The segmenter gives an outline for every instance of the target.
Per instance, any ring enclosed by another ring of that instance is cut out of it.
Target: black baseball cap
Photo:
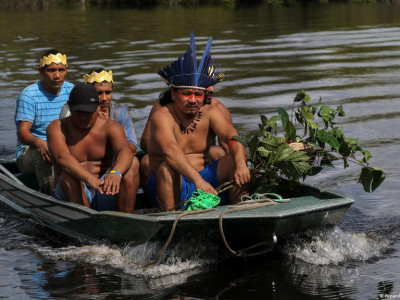
[[[79,83],[72,89],[69,98],[68,104],[71,112],[78,111],[95,112],[99,103],[99,99],[97,89],[93,85],[85,83]]]

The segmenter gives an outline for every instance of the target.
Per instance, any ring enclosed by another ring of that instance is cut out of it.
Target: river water
[[[371,164],[385,169],[387,178],[381,187],[372,194],[365,193],[357,182],[359,168],[354,166],[345,170],[340,166],[324,171],[307,182],[353,198],[355,202],[339,225],[333,228],[313,230],[281,241],[275,253],[253,260],[231,259],[223,249],[195,239],[175,242],[168,250],[168,259],[145,270],[137,266],[139,262],[160,248],[158,244],[139,247],[78,246],[46,231],[33,220],[23,217],[0,204],[0,297],[8,299],[311,299],[379,299],[400,297],[400,205],[398,198],[400,177],[398,151],[400,143],[400,31],[399,6],[392,4],[277,6],[263,5],[245,8],[219,7],[134,10],[65,9],[41,12],[0,12],[0,86],[2,93],[0,119],[0,157],[13,157],[16,142],[13,118],[16,98],[22,89],[40,78],[35,68],[41,52],[53,46],[68,54],[69,64],[68,80],[75,83],[80,82],[85,72],[100,65],[112,69],[116,80],[114,99],[129,106],[134,117],[136,132],[140,136],[151,106],[165,85],[156,73],[157,69],[170,63],[186,51],[190,32],[196,33],[199,55],[209,36],[215,37],[212,49],[213,58],[221,63],[226,79],[216,87],[216,95],[232,112],[234,123],[243,136],[256,130],[260,114],[273,115],[278,107],[290,108],[297,89],[305,89],[315,102],[321,97],[326,104],[335,106],[342,103],[347,115],[339,121],[347,136],[358,137],[361,144],[373,154]]]

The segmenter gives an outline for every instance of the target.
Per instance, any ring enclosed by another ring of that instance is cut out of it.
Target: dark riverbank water
[[[33,67],[44,49],[55,46],[68,54],[70,68],[67,79],[75,83],[81,81],[83,73],[98,65],[113,69],[116,83],[114,98],[131,109],[139,137],[151,106],[165,85],[155,72],[186,51],[190,32],[194,32],[198,41],[200,55],[209,35],[214,36],[212,56],[222,64],[226,79],[216,87],[216,95],[231,111],[237,128],[244,135],[256,130],[260,114],[274,115],[278,106],[289,108],[298,89],[304,88],[316,102],[321,96],[325,104],[332,105],[342,104],[348,115],[340,121],[347,135],[356,137],[373,155],[372,164],[386,169],[388,180],[373,194],[365,194],[357,183],[358,167],[343,170],[340,166],[325,171],[307,182],[346,195],[356,200],[340,225],[332,229],[314,230],[281,242],[276,252],[257,260],[243,261],[230,258],[224,249],[195,240],[175,241],[168,250],[169,257],[159,265],[143,270],[138,266],[145,257],[159,249],[159,245],[150,244],[140,247],[81,246],[73,244],[45,231],[34,221],[24,218],[0,204],[0,296],[13,299],[107,299],[167,299],[181,296],[190,299],[344,299],[376,299],[385,294],[400,295],[399,247],[399,203],[400,179],[398,151],[400,142],[400,23],[395,6],[384,4],[368,5],[310,5],[306,7],[261,6],[241,9],[215,7],[137,10],[66,9],[53,11],[0,13],[0,84],[3,96],[0,117],[0,154],[4,157],[12,157],[16,142],[13,120],[16,98],[22,89],[39,78]]]

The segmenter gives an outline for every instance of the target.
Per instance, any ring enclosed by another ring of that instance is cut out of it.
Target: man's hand
[[[100,105],[99,105],[97,110],[98,116],[108,119],[109,119],[109,112],[106,108],[106,110],[102,110]]]
[[[101,180],[95,176],[90,176],[90,177],[86,182],[87,185],[91,188],[96,190],[102,194],[104,193],[102,188],[103,182],[105,180]]]
[[[197,189],[199,189],[207,193],[214,194],[214,195],[218,195],[218,193],[209,183],[202,179],[203,180],[199,180],[199,182],[194,182],[196,190]]]
[[[105,175],[104,179],[102,182],[102,191],[108,195],[114,195],[119,193],[119,190],[122,177],[114,173],[107,173],[109,174]]]
[[[250,182],[250,172],[247,166],[243,166],[241,167],[236,167],[235,171],[234,172],[234,180],[237,186],[238,185],[240,187],[245,184],[249,182]]]
[[[48,147],[47,142],[39,138],[35,138],[35,147],[42,157],[42,159],[46,162],[51,164],[51,156]]]

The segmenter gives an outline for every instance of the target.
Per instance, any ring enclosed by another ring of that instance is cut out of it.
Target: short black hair
[[[104,71],[106,70],[102,67],[98,67],[100,68],[93,69],[86,74],[90,74],[94,72],[99,73],[103,71]]]
[[[44,57],[46,57],[51,54],[55,55],[59,53],[60,53],[62,52],[57,49],[48,49],[50,50],[46,50],[45,53],[44,51],[41,57],[40,58],[40,59]]]

